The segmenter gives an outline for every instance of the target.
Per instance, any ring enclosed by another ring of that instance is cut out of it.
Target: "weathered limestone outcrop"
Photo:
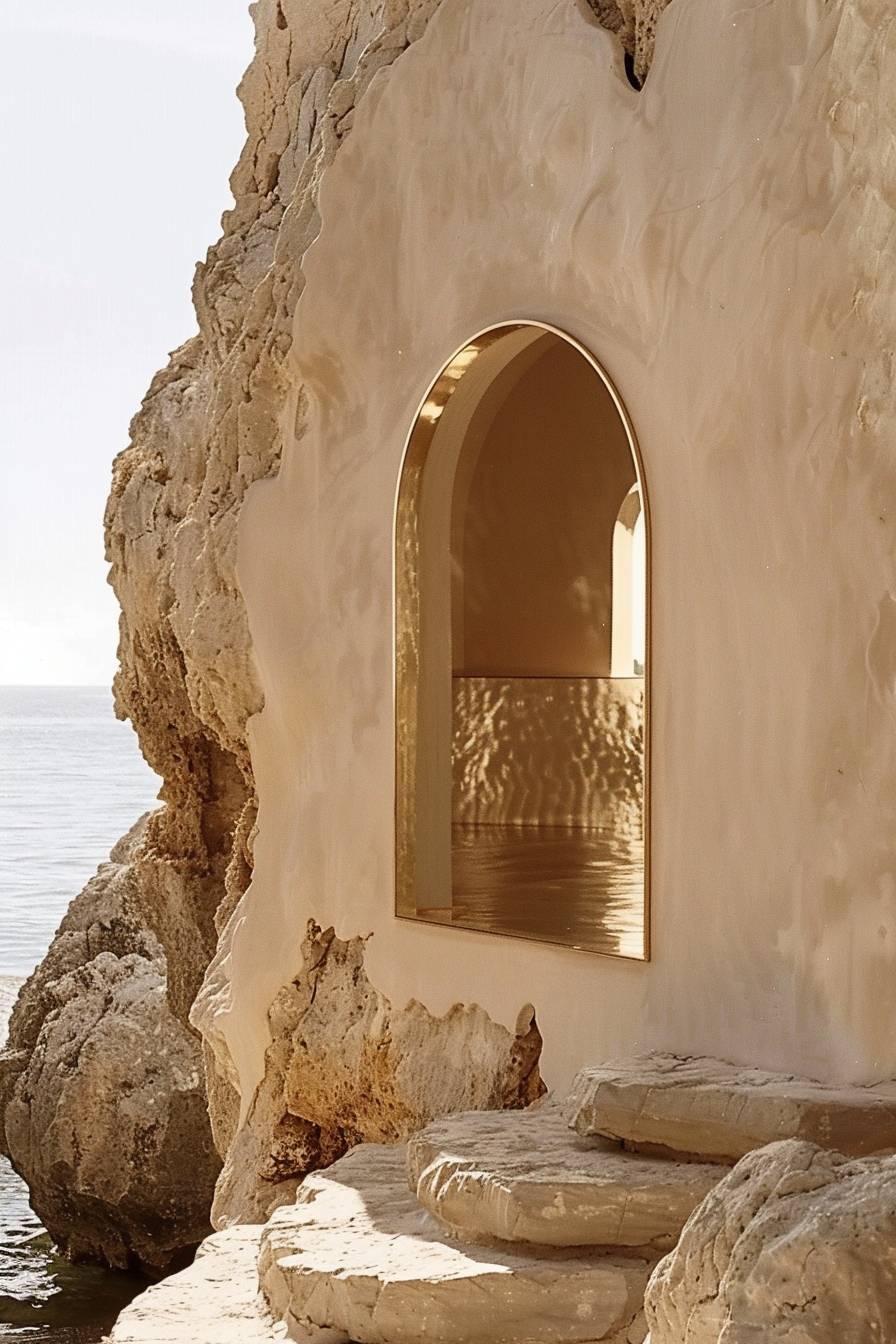
[[[209,1231],[208,1208],[220,1164],[211,1141],[198,1040],[173,1015],[166,997],[165,956],[142,916],[132,857],[144,834],[142,821],[121,841],[69,909],[43,962],[21,989],[10,1022],[9,1042],[0,1057],[0,1137],[13,1165],[29,1185],[33,1206],[60,1247],[74,1259],[95,1259],[117,1267],[138,1267],[155,1274],[176,1266]]]
[[[26,1064],[48,1012],[56,1006],[52,990],[58,979],[81,967],[103,951],[119,957],[134,954],[163,966],[163,953],[157,938],[145,925],[131,861],[141,841],[147,820],[144,816],[112,849],[107,863],[102,864],[80,894],[72,902],[53,939],[49,952],[18,992],[9,1018],[7,1047],[1,1067],[4,1082],[0,1083],[0,1137],[3,1131],[3,1112],[16,1076]]]
[[[562,1252],[548,1253],[521,1247],[471,1247],[458,1243],[421,1210],[408,1188],[404,1147],[362,1145],[327,1170],[305,1179],[294,1205],[277,1210],[263,1232],[259,1268],[261,1287],[275,1319],[288,1322],[291,1337],[337,1344],[493,1344],[546,1344],[603,1340],[631,1344],[643,1338],[642,1296],[653,1261],[637,1257]]]
[[[111,1334],[109,1344],[268,1344],[283,1334],[276,1335],[257,1287],[257,1265],[260,1227],[249,1225],[215,1233],[204,1242],[191,1266],[146,1289],[120,1315]]]
[[[231,182],[236,204],[223,218],[224,233],[197,270],[193,291],[199,329],[156,377],[131,428],[131,444],[117,460],[105,522],[112,583],[122,607],[120,668],[115,685],[117,711],[134,722],[145,757],[164,780],[165,808],[153,815],[133,863],[146,921],[164,946],[171,1010],[185,1023],[222,931],[251,875],[255,803],[246,724],[261,703],[246,616],[235,575],[237,522],[248,488],[278,468],[295,306],[303,286],[302,257],[319,229],[317,202],[321,183],[351,127],[355,109],[375,77],[423,34],[439,0],[344,0],[324,7],[291,0],[260,0],[254,8],[257,54],[239,90],[246,111],[247,143]],[[260,1141],[255,1134],[238,1133],[238,1117],[253,1101],[239,1095],[238,1071],[212,1018],[229,995],[226,952],[206,1005],[193,1020],[206,1037],[206,1066],[213,1133],[222,1155],[236,1142],[259,1150],[272,1178],[326,1159],[303,1124],[279,1112]],[[621,34],[642,73],[649,59],[651,17],[663,0],[635,6],[598,6],[598,19]]]
[[[160,964],[135,954],[119,956],[104,950],[83,965],[44,987],[48,1010],[23,1069],[18,1073],[5,1112],[6,1143],[12,1164],[29,1185],[33,1207],[60,1248],[74,1260],[98,1260],[115,1267],[159,1273],[178,1266],[209,1230],[208,1208],[219,1165],[208,1124],[200,1054],[196,1040],[170,1012]]]
[[[566,1126],[563,1106],[544,1100],[524,1111],[468,1112],[437,1119],[404,1144],[363,1143],[303,1181],[262,1227],[233,1227],[208,1239],[195,1266],[145,1294],[119,1318],[111,1344],[161,1344],[187,1338],[201,1344],[285,1338],[327,1344],[642,1344],[649,1326],[651,1344],[743,1344],[772,1338],[819,1344],[886,1343],[896,1312],[896,1157],[854,1159],[795,1139],[772,1144],[747,1155],[733,1168],[633,1153],[602,1139],[583,1140]],[[366,1039],[370,1023],[360,1013],[360,1039]]]
[[[677,1247],[657,1266],[645,1298],[651,1344],[748,1344],[769,1340],[819,1344],[884,1344],[893,1339],[896,1319],[896,1158],[852,1160],[801,1141],[783,1141],[749,1154],[711,1192],[687,1224]]]
[[[364,939],[343,941],[311,924],[302,951],[302,972],[279,994],[270,1011],[271,1045],[267,1053],[265,1077],[253,1101],[247,1121],[229,1153],[216,1196],[213,1219],[218,1227],[249,1217],[265,1218],[277,1205],[294,1198],[298,1181],[310,1171],[326,1165],[360,1142],[397,1142],[428,1123],[433,1117],[455,1109],[521,1108],[545,1091],[538,1070],[541,1040],[531,1007],[522,1011],[515,1036],[489,1019],[480,1007],[456,1004],[444,1017],[436,1018],[417,1002],[398,1010],[371,984],[364,970]]]
[[[649,70],[653,55],[657,20],[671,0],[587,0],[604,27],[617,34],[626,52],[632,59],[632,70],[638,82],[643,83]]]
[[[567,1104],[570,1123],[581,1136],[599,1136],[620,1141],[633,1148],[658,1148],[718,1161],[735,1161],[753,1149],[784,1138],[800,1139],[856,1156],[896,1148],[896,1084],[854,1088],[836,1087],[707,1058],[684,1058],[669,1054],[654,1053],[636,1058],[583,1069],[577,1076]]]
[[[616,1145],[579,1139],[568,1127],[559,1108],[547,1106],[513,1115],[490,1113],[456,1115],[433,1122],[408,1142],[409,1186],[422,1206],[468,1241],[499,1240],[557,1246],[647,1247],[657,1250],[672,1247],[689,1215],[724,1174],[718,1166],[626,1153]]]
[[[80,925],[74,909],[43,966],[19,1003],[0,1080],[0,1122],[17,1077],[26,1072],[48,1010],[60,1006],[44,989],[101,951],[146,958],[164,980],[173,1017],[185,1025],[222,931],[251,877],[255,802],[246,723],[261,704],[246,615],[235,575],[237,522],[248,487],[277,470],[295,305],[304,283],[301,259],[319,229],[318,191],[375,76],[422,36],[440,0],[342,0],[327,6],[295,0],[260,0],[254,7],[257,52],[240,88],[248,139],[231,181],[235,204],[223,219],[223,234],[196,271],[193,293],[199,328],[156,377],[131,425],[131,442],[115,463],[105,529],[111,581],[122,608],[116,711],[133,722],[145,757],[162,778],[164,807],[152,814],[113,883],[129,913]],[[198,1023],[209,1027],[205,1061],[212,1130],[222,1155],[236,1142],[257,1151],[267,1184],[276,1186],[338,1153],[318,1125],[277,1107],[254,1106],[254,1129],[237,1132],[241,1099],[224,1039],[200,1012]],[[479,1089],[490,1105],[530,1096],[532,1039],[524,1031],[517,1042],[502,1038],[494,1059],[506,1059]],[[621,34],[641,71],[650,57],[645,33],[652,7],[626,3],[597,7],[598,19]],[[321,1107],[327,1072],[321,1068],[315,1112],[356,1137],[376,1133],[376,1123],[356,1124],[360,1094],[343,1068],[339,1096]],[[257,1216],[266,1203],[250,1162],[249,1191],[233,1188],[240,1165],[231,1155],[222,1205],[233,1216]],[[120,1215],[97,1187],[95,1213],[79,1208],[81,1228]],[[84,994],[87,1018],[103,977],[87,976],[68,982],[71,994]],[[465,1048],[472,1020],[465,1009],[442,1029]],[[197,1106],[190,1148],[204,1153],[208,1126]],[[145,1086],[144,1065],[135,1062],[133,1077],[120,1076],[123,1094]],[[78,1253],[106,1255],[104,1233],[78,1243]],[[408,1102],[404,1123],[417,1123],[435,1112]],[[32,1181],[42,1180],[41,1168],[22,1157],[22,1169]],[[59,1205],[52,1222],[63,1244],[69,1244]],[[35,1065],[29,1086],[49,1087],[46,1072]],[[376,1108],[390,1088],[403,1094],[405,1083],[378,1085]],[[452,1105],[479,1105],[480,1099],[460,1090]],[[413,1007],[407,1032],[413,1036],[422,1018]],[[391,1006],[393,1026],[404,1009]],[[153,1085],[167,1086],[162,1068]]]

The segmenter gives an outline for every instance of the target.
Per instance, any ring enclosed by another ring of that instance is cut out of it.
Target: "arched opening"
[[[399,489],[396,522],[396,868],[397,914],[643,959],[648,951],[646,852],[648,620],[648,521],[644,485],[634,437],[620,400],[599,365],[568,337],[541,325],[521,323],[491,329],[457,352],[429,391],[409,435]]]

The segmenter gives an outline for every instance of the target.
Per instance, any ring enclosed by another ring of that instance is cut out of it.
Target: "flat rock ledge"
[[[643,1296],[654,1259],[633,1256],[468,1247],[457,1243],[419,1205],[408,1188],[405,1146],[361,1145],[325,1171],[305,1178],[295,1205],[278,1208],[262,1232],[259,1279],[273,1317],[286,1325],[287,1337],[311,1344],[554,1344],[564,1340],[580,1344],[640,1344],[644,1337]]]
[[[408,1142],[408,1181],[420,1204],[462,1238],[490,1243],[495,1239],[549,1246],[639,1247],[665,1251],[673,1246],[689,1215],[725,1173],[717,1164],[677,1162],[669,1158],[629,1153],[606,1141],[583,1139],[571,1131],[559,1107],[547,1106],[524,1112],[483,1112],[458,1114],[430,1124]]]
[[[831,1087],[809,1080],[748,1068],[709,1058],[684,1058],[670,1054],[653,1053],[601,1066],[582,1069],[576,1078],[566,1107],[569,1123],[580,1136],[598,1136],[622,1142],[633,1149],[661,1150],[722,1162],[734,1162],[756,1148],[785,1139],[799,1139],[855,1157],[896,1150],[896,1085],[889,1083],[874,1087]]]
[[[203,1242],[191,1266],[146,1289],[120,1315],[106,1344],[268,1344],[285,1338],[284,1327],[273,1324],[258,1293],[257,1261],[261,1226],[237,1226],[212,1235]]]

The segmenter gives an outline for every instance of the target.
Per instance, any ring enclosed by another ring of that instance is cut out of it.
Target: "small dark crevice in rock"
[[[629,84],[637,91],[642,91],[652,63],[657,21],[671,0],[584,0],[600,25],[615,35],[623,49],[625,74]]]
[[[640,92],[643,86],[642,80],[638,76],[635,71],[634,57],[632,53],[625,51],[624,56],[624,66],[626,75],[629,83],[635,90]]]
[[[278,2],[276,14],[276,25],[278,29],[283,30],[287,28],[288,24],[286,17],[283,12],[282,7]]]

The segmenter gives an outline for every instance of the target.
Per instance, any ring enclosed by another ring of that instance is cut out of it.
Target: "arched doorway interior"
[[[647,881],[648,517],[644,482],[634,435],[618,396],[598,364],[567,336],[538,324],[514,323],[489,330],[463,347],[447,365],[425,398],[409,436],[399,488],[396,521],[396,910],[404,916],[642,959],[648,955]]]

